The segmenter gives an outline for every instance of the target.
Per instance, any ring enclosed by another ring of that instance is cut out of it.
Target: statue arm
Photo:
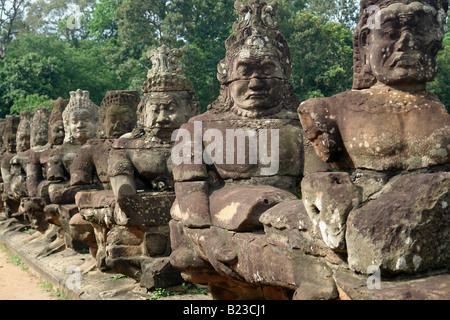
[[[193,227],[203,227],[211,225],[211,221],[209,205],[209,189],[207,168],[203,160],[202,154],[200,154],[201,161],[195,159],[194,148],[194,129],[192,123],[187,123],[181,127],[178,137],[172,152],[173,172],[175,184],[175,190],[177,197],[176,203],[174,207],[179,213],[181,219],[185,225]],[[184,133],[183,139],[179,136]],[[174,159],[175,155],[179,159]]]
[[[43,180],[42,172],[42,168],[40,164],[36,164],[31,162],[27,164],[27,187],[28,195],[31,197],[37,197],[38,191],[38,186],[41,180]]]
[[[42,169],[42,165],[40,161],[40,153],[35,152],[31,152],[26,167],[27,180],[26,180],[28,195],[31,197],[38,197],[38,187],[40,182],[44,179]]]
[[[70,182],[71,186],[84,185],[92,184],[93,170],[95,166],[93,161],[92,152],[92,145],[85,145],[79,149],[71,165],[70,170]]]
[[[117,198],[125,196],[134,196],[137,192],[136,185],[134,179],[134,172],[133,165],[127,155],[125,150],[116,150],[112,149],[110,153],[109,158],[108,169],[108,173],[110,177],[111,185],[115,197]]]
[[[301,103],[298,109],[298,114],[307,138],[312,144],[316,153],[322,161],[329,163],[334,161],[338,155],[340,136],[339,131],[335,122],[330,115],[330,111],[331,107],[327,104],[325,98],[313,98]]]

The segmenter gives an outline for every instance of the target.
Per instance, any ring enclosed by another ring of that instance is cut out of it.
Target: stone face
[[[118,139],[123,135],[131,131],[135,128],[137,120],[136,109],[140,101],[140,97],[137,91],[118,90],[116,91],[108,91],[105,96],[100,106],[99,123],[99,128],[98,137],[102,139]]]
[[[433,80],[437,73],[436,55],[441,45],[444,37],[448,4],[446,0],[417,1],[401,0],[394,1],[382,0],[361,0],[361,12],[354,39],[354,89],[370,88],[378,82],[392,86],[399,86],[411,91],[417,88],[424,88],[425,83]],[[374,22],[370,5],[375,5],[380,9]],[[415,20],[420,16],[420,22]]]
[[[437,172],[439,173],[407,174],[396,177],[391,181],[363,207],[351,212],[347,224],[347,243],[349,259],[349,266],[357,272],[366,273],[369,267],[373,265],[379,266],[384,274],[404,273],[413,274],[450,266],[449,231],[450,227],[449,204],[450,176],[449,172]]]
[[[43,107],[41,107],[34,110],[34,114],[31,125],[30,132],[31,142],[30,140],[31,148],[35,148],[41,146],[45,146],[48,142],[48,138],[49,134],[48,129],[49,129],[50,109]]]
[[[89,139],[96,138],[99,118],[99,107],[97,106],[90,100],[88,91],[77,90],[77,91],[70,92],[70,100],[62,115],[64,123],[65,135],[65,142],[68,143],[85,144]]]

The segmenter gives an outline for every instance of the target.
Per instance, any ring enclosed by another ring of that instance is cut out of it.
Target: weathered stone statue
[[[28,200],[23,204],[24,208],[31,220],[32,224],[39,233],[43,233],[47,232],[49,225],[46,219],[44,211],[45,206],[51,203],[48,190],[51,183],[47,179],[47,172],[49,164],[49,158],[54,149],[63,144],[65,135],[62,114],[69,101],[60,98],[52,102],[52,110],[47,119],[47,131],[43,124],[36,119],[38,125],[32,127],[32,132],[38,129],[42,136],[40,140],[48,142],[44,146],[32,149],[29,156],[27,166],[27,184]],[[44,132],[47,132],[47,136],[44,140]],[[43,116],[47,118],[46,112],[44,111]]]
[[[26,137],[29,142],[29,149],[23,152],[18,153],[11,161],[11,164],[14,169],[11,186],[11,191],[13,195],[20,203],[19,213],[24,214],[25,220],[30,220],[35,227],[39,225],[32,215],[28,215],[24,205],[29,199],[30,195],[28,192],[28,173],[30,156],[33,154],[42,152],[46,150],[48,139],[48,125],[50,113],[50,109],[43,107],[39,107],[31,113],[27,112],[27,116],[22,119],[20,127],[24,126],[22,130],[26,133],[21,135]]]
[[[22,198],[27,196],[26,183],[26,165],[31,145],[31,125],[34,114],[29,111],[23,111],[20,115],[20,122],[17,131],[16,141],[17,149],[17,154],[12,157],[10,161],[10,171],[11,177],[8,189],[5,190],[8,199],[6,202],[8,207],[12,209],[14,213],[13,216],[22,221],[24,220],[23,212],[19,208]]]
[[[13,212],[17,212],[18,208],[11,208],[5,203],[8,199],[7,193],[10,189],[11,173],[11,160],[15,155],[17,150],[16,146],[16,142],[17,132],[19,126],[20,120],[20,115],[7,115],[5,121],[4,129],[2,139],[3,137],[3,144],[5,151],[1,157],[1,162],[2,186],[2,201],[5,214],[7,218],[10,218]]]
[[[49,187],[48,191],[51,204],[47,205],[44,210],[49,222],[58,226],[61,228],[61,235],[65,237],[65,240],[61,237],[48,248],[43,251],[48,252],[58,247],[65,246],[71,247],[77,249],[84,246],[75,241],[70,237],[69,226],[69,222],[72,216],[79,211],[75,203],[75,196],[77,192],[88,189],[92,189],[92,186],[70,186],[70,168],[74,158],[81,146],[91,139],[96,137],[98,128],[99,112],[99,108],[90,100],[88,91],[77,90],[76,92],[70,92],[70,101],[62,114],[65,133],[65,138],[63,144],[50,152],[48,160],[47,180],[53,182]]]
[[[289,80],[292,68],[289,45],[278,30],[278,24],[276,20],[277,3],[251,0],[244,3],[236,0],[235,7],[239,15],[239,21],[234,24],[232,34],[226,42],[226,57],[218,64],[218,78],[221,84],[221,93],[217,101],[210,105],[207,112],[191,119],[179,131],[173,153],[176,200],[172,208],[171,235],[173,251],[171,258],[172,264],[183,271],[183,276],[187,281],[208,284],[213,297],[220,299],[289,299],[302,284],[313,295],[320,296],[317,291],[325,292],[324,296],[337,294],[327,265],[311,255],[292,251],[287,242],[273,232],[265,233],[265,229],[270,229],[272,219],[280,224],[288,219],[294,219],[291,227],[293,237],[296,232],[305,247],[309,239],[301,238],[303,230],[301,219],[307,217],[304,210],[299,213],[295,211],[302,203],[297,197],[305,163],[303,133],[296,111],[298,104]]]
[[[347,253],[349,269],[362,274],[372,274],[377,267],[382,276],[408,275],[417,276],[430,271],[450,267],[450,213],[448,205],[450,198],[450,118],[441,102],[431,93],[426,91],[426,84],[437,75],[436,56],[444,37],[448,5],[447,0],[411,1],[372,0],[361,2],[361,14],[354,36],[354,89],[329,98],[312,99],[302,103],[298,110],[307,137],[322,160],[331,164],[339,172],[307,175],[302,182],[303,199],[309,215],[326,244],[335,251]],[[369,6],[378,6],[375,14]]]
[[[163,46],[148,53],[153,65],[142,88],[144,95],[137,109],[137,126],[133,132],[116,141],[110,154],[109,165],[109,173],[113,192],[116,199],[116,207],[113,218],[113,226],[107,235],[106,254],[106,263],[109,268],[141,281],[141,285],[149,288],[170,286],[182,280],[178,271],[171,266],[169,260],[170,249],[169,232],[170,208],[175,198],[171,158],[171,150],[173,146],[172,133],[191,117],[199,112],[198,98],[193,91],[191,82],[183,76],[179,61],[183,51]]]
[[[90,140],[79,149],[70,169],[71,170],[71,186],[96,185],[97,189],[78,192],[75,199],[80,212],[73,216],[69,223],[72,237],[82,242],[93,237],[89,234],[93,226],[95,233],[95,243],[86,242],[95,258],[94,264],[101,270],[106,269],[105,258],[106,235],[109,230],[115,206],[115,198],[111,186],[108,171],[108,165],[110,157],[110,151],[115,140],[130,132],[136,127],[137,117],[137,107],[140,101],[138,91],[108,91],[100,106],[100,114],[98,138]]]

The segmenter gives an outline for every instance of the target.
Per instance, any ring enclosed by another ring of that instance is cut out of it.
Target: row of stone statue
[[[428,272],[450,268],[450,117],[438,99],[426,90],[426,84],[437,75],[436,56],[444,38],[448,4],[447,0],[362,0],[359,22],[354,34],[354,89],[329,98],[314,98],[300,104],[289,81],[292,69],[289,45],[278,30],[276,2],[250,1],[234,3],[239,16],[226,43],[226,57],[218,64],[218,79],[221,85],[220,97],[202,115],[190,81],[183,76],[179,61],[183,52],[163,46],[148,53],[153,65],[143,86],[143,99],[134,91],[109,91],[99,107],[90,101],[88,91],[70,92],[70,100],[54,100],[52,112],[45,108],[6,117],[1,130],[3,139],[1,162],[3,213],[25,223],[30,220],[37,231],[29,240],[52,239],[40,254],[45,255],[68,247],[77,250],[88,247],[93,257],[83,268],[115,271],[134,278],[147,288],[170,286],[184,280],[208,285],[215,299],[337,299],[344,286],[338,273],[349,270],[355,274],[369,274],[375,265],[384,276],[426,277]],[[379,29],[370,24],[375,16]]]

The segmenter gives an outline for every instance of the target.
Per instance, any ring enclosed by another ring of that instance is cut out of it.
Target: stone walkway
[[[57,298],[51,296],[51,292],[48,292],[43,289],[43,282],[29,271],[24,271],[20,265],[15,265],[11,260],[11,253],[7,252],[7,250],[0,246],[0,300],[53,300]]]
[[[20,258],[23,263],[29,267],[36,276],[35,281],[45,281],[52,284],[55,289],[59,289],[67,298],[75,300],[151,300],[155,298],[154,294],[141,287],[136,281],[119,274],[104,273],[96,270],[82,274],[77,272],[77,267],[82,266],[90,256],[86,254],[81,254],[69,249],[46,256],[37,257],[43,248],[50,243],[45,239],[36,240],[29,242],[30,235],[21,231],[12,219],[8,221],[0,221],[0,248],[6,247]],[[13,265],[9,266],[6,262],[2,263],[0,269],[0,295],[10,290],[5,285],[17,286],[19,290],[21,285],[30,285],[30,275]],[[155,297],[161,300],[212,300],[211,294],[184,294],[177,296],[166,296],[160,294]],[[21,273],[16,283],[11,280],[17,277],[10,274],[10,266],[17,268],[12,271]],[[6,293],[6,297],[10,296],[11,299],[23,299],[18,296],[16,297],[11,293]],[[180,288],[166,288],[166,292],[173,292]],[[28,287],[23,289],[18,291],[27,291]],[[43,292],[43,297],[50,298]],[[14,228],[15,224],[18,228]]]

